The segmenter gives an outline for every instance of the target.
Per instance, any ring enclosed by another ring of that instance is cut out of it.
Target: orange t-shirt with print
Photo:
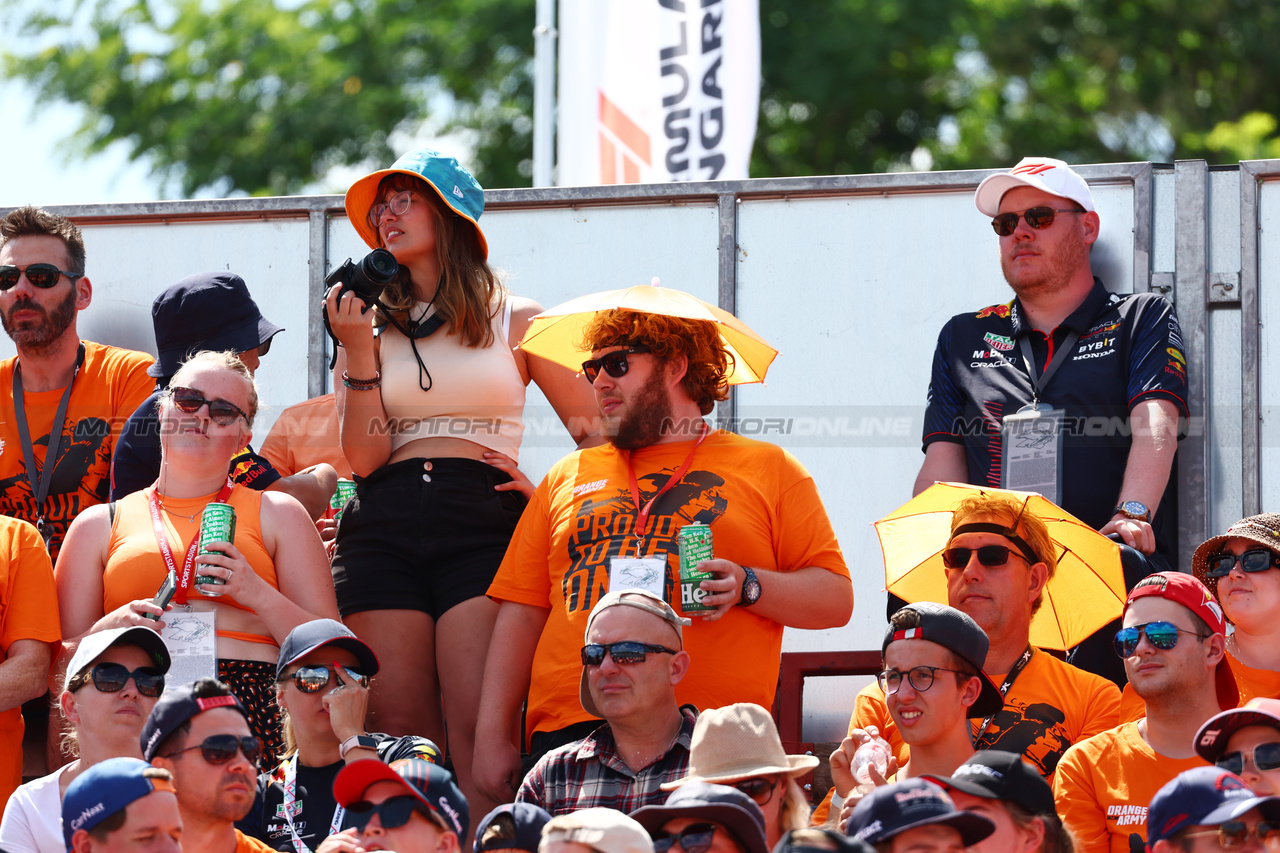
[[[1076,837],[1076,853],[1130,853],[1144,848],[1147,833],[1146,822],[1148,804],[1161,787],[1182,771],[1205,765],[1205,761],[1197,756],[1183,759],[1170,758],[1155,752],[1140,735],[1137,722],[1128,722],[1071,746],[1059,763],[1053,786],[1057,812]]]
[[[1280,697],[1280,672],[1249,667],[1243,664],[1227,652],[1227,657],[1240,697],[1239,705],[1243,706],[1249,700],[1256,697],[1271,698]],[[1121,720],[1125,722],[1133,721],[1145,716],[1145,702],[1136,694],[1131,685],[1126,684],[1122,694],[1121,707]]]
[[[610,444],[569,454],[552,468],[525,509],[488,596],[550,610],[534,655],[527,713],[527,732],[552,732],[590,718],[580,705],[581,649],[588,614],[609,587],[610,557],[636,555],[635,508],[625,454]],[[777,446],[714,430],[697,449],[693,441],[652,445],[631,452],[641,507],[652,499],[693,452],[687,473],[653,503],[640,552],[665,559],[664,596],[680,610],[677,534],[684,525],[699,521],[711,527],[714,555],[754,569],[761,575],[816,566],[848,579],[848,570],[812,477],[794,457]],[[677,688],[677,702],[705,709],[743,701],[772,706],[779,672],[783,625],[745,608],[735,606],[714,623],[693,616],[693,624],[684,629],[684,646],[692,656],[689,671]]]
[[[1115,726],[1119,721],[1120,694],[1114,683],[1059,660],[1037,649],[1006,695],[1005,706],[993,719],[978,743],[980,749],[998,749],[1022,754],[1051,784],[1060,759],[1072,744]],[[910,748],[902,739],[888,710],[884,694],[874,681],[858,694],[850,728],[864,728],[873,724],[893,749],[900,766],[905,766]],[[829,797],[814,812],[812,819],[814,826],[825,822],[829,808]],[[1002,685],[1006,674],[991,675],[996,685]],[[982,720],[973,720],[973,731],[977,732]]]
[[[353,479],[352,470],[341,449],[335,395],[331,393],[288,407],[281,413],[261,446],[261,454],[284,476],[290,476],[323,461],[333,466],[339,478]]]
[[[19,519],[0,517],[0,650],[6,660],[13,642],[26,639],[56,644],[61,640],[59,611],[51,561],[40,535],[32,525]],[[22,781],[22,769],[24,724],[19,706],[0,711],[0,810]]]
[[[108,500],[111,455],[124,422],[151,395],[156,381],[145,373],[154,360],[147,354],[84,341],[85,358],[72,386],[57,459],[44,507],[45,529],[51,531],[50,550],[54,561],[68,525],[82,510]],[[0,513],[36,523],[40,516],[34,501],[34,489],[28,477],[12,393],[16,357],[0,361]],[[65,389],[23,393],[24,406],[37,472],[43,472],[52,423]]]

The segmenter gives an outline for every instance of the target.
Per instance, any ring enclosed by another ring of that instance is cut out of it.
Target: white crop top
[[[382,328],[380,336],[380,363],[382,401],[389,419],[392,452],[419,438],[448,437],[464,439],[505,454],[517,461],[522,435],[526,388],[508,343],[511,309],[509,297],[494,319],[494,342],[488,347],[467,347],[447,326],[415,342],[419,356],[431,375],[430,384],[422,374],[408,338],[392,325]],[[417,318],[428,306],[419,302],[409,312]],[[423,392],[420,381],[431,389]]]

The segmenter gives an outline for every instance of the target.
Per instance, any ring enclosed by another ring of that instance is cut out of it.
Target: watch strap
[[[349,752],[354,749],[370,749],[376,751],[378,745],[378,741],[367,734],[363,734],[350,737],[343,741],[339,748],[340,759],[345,760]]]

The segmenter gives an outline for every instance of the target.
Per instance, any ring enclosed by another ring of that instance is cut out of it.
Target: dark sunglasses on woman
[[[1251,760],[1257,771],[1262,772],[1280,769],[1280,742],[1268,742],[1256,745],[1251,752]],[[1245,754],[1241,751],[1236,751],[1223,754],[1217,759],[1215,765],[1237,775],[1241,775],[1244,771],[1245,763]]]
[[[405,825],[416,810],[435,825],[440,825],[428,807],[423,804],[415,797],[406,795],[388,798],[378,805],[367,801],[356,801],[345,808],[355,829],[362,832],[374,816],[378,816],[382,829],[393,829]]]
[[[779,784],[778,780],[762,777],[756,777],[727,783],[749,797],[758,805],[763,806],[769,803],[773,797],[775,791]]]
[[[54,287],[62,275],[66,275],[73,283],[83,276],[78,274],[62,270],[52,264],[44,263],[33,263],[24,268],[11,265],[0,266],[0,291],[6,291],[16,286],[23,272],[32,286],[41,289],[48,289]]]
[[[260,740],[253,736],[238,737],[230,734],[222,734],[209,736],[199,744],[175,751],[164,757],[170,757],[193,750],[199,749],[203,758],[208,764],[215,765],[226,764],[234,759],[238,751],[243,753],[250,764],[256,765],[262,753],[262,745]]]
[[[229,425],[239,418],[243,418],[246,424],[250,423],[248,414],[227,400],[206,398],[202,393],[194,389],[179,386],[170,389],[169,395],[177,409],[186,414],[196,414],[202,406],[208,405],[210,420],[221,426]]]
[[[81,673],[74,677],[68,685],[68,689],[74,693],[91,680],[98,692],[113,693],[122,691],[131,677],[139,694],[151,698],[159,697],[164,690],[165,682],[164,675],[154,668],[145,666],[131,671],[123,665],[115,663],[100,663],[93,666],[89,671]]]
[[[1227,576],[1238,562],[1242,570],[1247,573],[1256,573],[1266,571],[1275,565],[1276,555],[1268,549],[1261,548],[1248,550],[1237,556],[1229,553],[1221,553],[1210,556],[1207,561],[1206,577],[1219,578]]]
[[[297,689],[304,693],[312,694],[322,690],[329,684],[337,669],[339,686],[345,680],[353,681],[367,688],[369,681],[368,677],[344,666],[322,666],[303,666],[285,679],[292,680]]]
[[[582,372],[590,383],[594,384],[602,368],[610,377],[619,378],[627,374],[629,367],[628,355],[646,353],[650,352],[650,348],[646,346],[634,346],[609,353],[597,359],[586,360],[582,364]]]
[[[717,827],[713,824],[707,823],[699,823],[689,825],[678,833],[672,834],[660,830],[653,840],[654,853],[666,853],[677,843],[685,853],[705,853],[710,848]]]

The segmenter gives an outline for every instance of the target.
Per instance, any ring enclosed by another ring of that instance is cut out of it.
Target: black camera
[[[386,249],[378,248],[366,255],[358,264],[349,258],[340,266],[333,270],[325,279],[326,290],[337,284],[343,285],[339,297],[342,293],[351,292],[366,303],[366,308],[378,301],[385,288],[393,281],[399,270],[399,266],[393,254]]]

